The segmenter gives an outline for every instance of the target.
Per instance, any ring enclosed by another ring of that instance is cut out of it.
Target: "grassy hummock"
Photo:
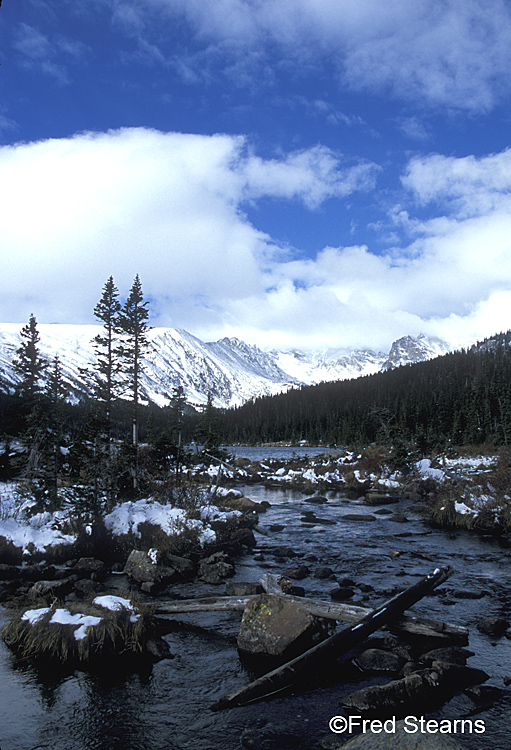
[[[18,611],[10,622],[3,630],[1,635],[6,644],[23,658],[56,660],[61,662],[74,661],[82,663],[91,662],[106,656],[121,655],[134,655],[142,652],[147,636],[150,617],[147,612],[142,612],[130,600],[112,596],[98,596],[90,604],[71,605],[65,608],[61,606],[41,607]]]

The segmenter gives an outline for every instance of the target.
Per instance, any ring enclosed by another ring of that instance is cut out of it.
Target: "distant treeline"
[[[467,350],[462,350],[427,361],[352,380],[323,383],[271,397],[257,398],[240,407],[225,412],[222,418],[222,437],[226,443],[244,442],[249,443],[283,441],[352,445],[376,442],[389,443],[397,439],[416,444],[420,448],[427,449],[439,445],[492,443],[506,446],[511,439],[511,330],[486,340]]]

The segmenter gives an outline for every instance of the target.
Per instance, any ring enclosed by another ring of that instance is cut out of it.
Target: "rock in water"
[[[281,597],[269,594],[261,594],[250,601],[245,608],[237,641],[239,649],[246,653],[291,658],[307,650],[317,643],[330,635],[334,626],[331,621],[313,616],[300,606]]]

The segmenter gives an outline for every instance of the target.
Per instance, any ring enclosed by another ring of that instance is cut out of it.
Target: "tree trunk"
[[[210,708],[216,711],[243,705],[249,702],[263,698],[288,686],[301,677],[313,667],[317,669],[318,665],[328,660],[334,660],[347,652],[373,632],[400,614],[450,577],[453,571],[451,567],[436,570],[378,608],[371,611],[360,621],[323,641],[296,658],[247,685],[222,698]]]

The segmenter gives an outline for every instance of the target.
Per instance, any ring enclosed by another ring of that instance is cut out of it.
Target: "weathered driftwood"
[[[468,630],[463,627],[430,619],[403,615],[397,618],[387,625],[394,632],[400,632],[418,636],[433,637],[463,644],[468,643]],[[249,596],[217,596],[157,603],[154,610],[156,614],[179,614],[199,612],[224,611],[243,611],[246,605],[254,595]],[[367,608],[353,605],[338,603],[333,603],[302,597],[296,597],[279,593],[288,600],[301,606],[313,615],[348,623],[357,623],[372,611]]]
[[[254,596],[226,596],[225,595],[183,600],[178,600],[167,602],[158,602],[154,608],[155,614],[173,614],[214,611],[244,610],[245,606]]]
[[[242,705],[269,695],[293,683],[313,666],[316,670],[318,665],[328,659],[335,659],[348,651],[380,627],[396,617],[450,577],[453,568],[448,567],[436,570],[388,601],[382,606],[371,611],[363,619],[326,639],[296,658],[247,685],[222,698],[210,708],[215,711]]]
[[[306,599],[286,594],[282,586],[288,580],[280,576],[270,573],[266,573],[260,578],[260,583],[266,593],[286,596],[289,600],[302,605],[311,615],[335,619],[342,622],[355,623],[370,613],[370,609],[355,605],[324,602],[320,600]],[[412,617],[403,615],[388,625],[394,633],[403,633],[416,636],[434,637],[467,645],[469,633],[467,628],[426,618]]]

